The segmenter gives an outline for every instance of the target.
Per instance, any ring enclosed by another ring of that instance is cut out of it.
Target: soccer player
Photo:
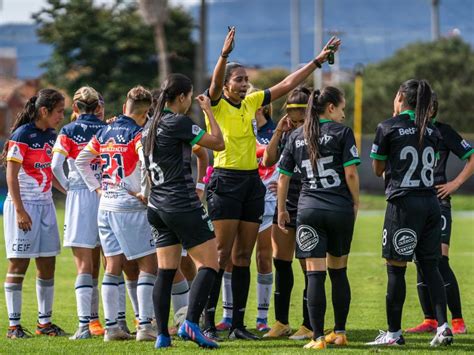
[[[445,285],[448,306],[452,314],[452,330],[453,334],[465,334],[467,330],[462,316],[461,301],[458,283],[453,271],[449,263],[449,247],[450,243],[452,219],[451,218],[451,195],[474,173],[474,150],[470,144],[465,140],[449,125],[438,121],[438,102],[436,94],[432,94],[432,121],[435,127],[439,130],[442,137],[439,150],[440,154],[440,158],[434,170],[434,183],[437,190],[438,198],[440,205],[442,222],[441,229],[441,250],[442,256],[439,262],[439,269]],[[415,327],[406,330],[407,333],[411,333],[432,332],[436,330],[437,324],[428,289],[424,279],[422,271],[417,262],[417,287],[419,299],[424,313],[425,318],[423,322]],[[464,168],[453,180],[448,182],[446,174],[447,161],[451,152],[466,163]]]
[[[214,153],[214,171],[208,186],[208,204],[209,214],[214,224],[219,253],[219,273],[208,303],[206,313],[206,329],[209,336],[217,336],[214,321],[216,308],[223,274],[228,260],[232,259],[233,268],[232,273],[233,314],[229,338],[254,340],[259,338],[245,329],[244,318],[250,283],[250,261],[264,209],[265,188],[258,174],[255,139],[257,132],[255,113],[261,106],[265,106],[286,94],[298,85],[326,60],[330,52],[337,50],[341,40],[333,37],[316,58],[269,89],[259,91],[246,95],[249,85],[247,72],[243,66],[237,63],[227,63],[227,59],[233,48],[235,29],[231,28],[226,38],[214,71],[210,87],[207,93],[211,100],[211,108],[222,130],[226,144],[226,150]],[[235,252],[231,253],[235,244]]]
[[[18,115],[12,127],[10,139],[6,142],[1,160],[6,164],[6,176],[8,188],[8,195],[4,205],[4,232],[8,265],[7,274],[4,286],[9,322],[7,337],[11,339],[28,338],[30,334],[21,327],[22,290],[23,282],[31,258],[35,258],[37,271],[36,286],[38,305],[38,320],[35,334],[39,335],[60,336],[65,334],[63,330],[51,322],[54,291],[55,256],[60,253],[60,243],[55,210],[51,188],[52,184],[64,192],[53,176],[51,168],[52,151],[56,138],[55,130],[64,117],[64,96],[54,89],[42,89],[37,95],[30,98],[23,109]]]
[[[203,95],[197,97],[198,104],[209,117],[212,133],[208,134],[197,125],[186,115],[192,103],[193,89],[190,79],[181,74],[170,74],[162,84],[161,91],[151,123],[144,132],[144,158],[152,185],[148,205],[148,219],[152,227],[155,238],[158,263],[158,274],[153,291],[153,300],[157,325],[158,335],[155,348],[171,347],[171,339],[168,332],[168,323],[172,283],[180,262],[183,247],[195,261],[198,271],[190,290],[188,309],[186,319],[177,332],[179,337],[196,342],[201,348],[216,348],[217,344],[203,335],[199,327],[199,319],[209,296],[210,287],[214,282],[218,270],[217,251],[212,224],[198,196],[191,174],[191,147],[197,143],[203,147],[221,151],[225,147],[223,137],[210,108],[210,99]]]
[[[99,108],[99,94],[91,87],[85,87],[78,89],[75,93],[73,99],[73,110],[77,118],[62,128],[53,149],[52,169],[54,175],[63,188],[67,191],[64,228],[64,246],[72,248],[77,271],[75,288],[79,325],[77,331],[70,339],[84,339],[92,337],[89,328],[90,323],[93,287],[93,270],[98,268],[99,258],[94,258],[97,254],[95,250],[100,244],[98,235],[97,216],[99,201],[99,197],[95,191],[90,192],[77,170],[75,160],[80,152],[92,138],[98,130],[104,127],[105,123],[94,114]],[[91,162],[91,170],[95,173],[97,178],[100,179],[100,159],[96,159]],[[69,174],[66,178],[63,165],[65,160],[67,160]]]
[[[377,127],[375,139],[372,147],[373,169],[377,176],[384,175],[387,206],[382,236],[382,253],[387,262],[388,281],[387,286],[386,305],[388,332],[382,331],[370,345],[403,345],[405,341],[402,334],[401,325],[402,310],[406,295],[405,273],[407,264],[415,255],[430,294],[438,326],[435,336],[431,342],[431,346],[448,345],[453,341],[452,333],[447,323],[446,306],[446,294],[438,267],[438,260],[440,256],[441,232],[441,212],[434,185],[434,169],[439,151],[441,137],[438,130],[430,122],[430,112],[432,91],[428,81],[411,79],[401,84],[394,100],[394,117],[381,122]]]
[[[144,189],[142,185],[142,178],[139,157],[141,153],[141,133],[151,101],[151,94],[140,85],[129,91],[124,106],[124,114],[119,116],[112,124],[100,129],[76,159],[76,166],[90,191],[96,191],[100,196],[98,219],[100,240],[107,263],[102,285],[102,295],[106,325],[104,341],[129,339],[130,335],[118,326],[117,322],[119,306],[119,284],[125,260],[136,260],[140,271],[137,286],[137,294],[139,313],[139,324],[136,337],[136,341],[148,341],[156,338],[151,322],[153,317],[152,292],[156,276],[157,265],[151,229],[147,221]],[[96,177],[89,164],[99,156],[101,160],[101,183]]]
[[[326,87],[322,91],[316,90],[310,96],[303,127],[296,129],[289,137],[282,154],[279,165],[278,200],[278,226],[283,232],[288,233],[285,224],[291,221],[286,206],[286,198],[291,177],[296,167],[302,172],[302,187],[298,204],[296,240],[296,257],[305,259],[308,281],[307,291],[309,316],[313,332],[312,340],[303,348],[312,349],[325,349],[327,343],[339,345],[347,345],[345,326],[350,304],[350,287],[347,275],[347,263],[359,201],[359,179],[356,166],[361,163],[352,130],[341,123],[344,119],[345,100],[341,91],[334,87]],[[324,320],[326,308],[325,281],[327,268],[332,286],[332,300],[335,320],[334,331],[324,337]]]
[[[285,225],[289,233],[285,234],[278,226],[278,208],[275,208],[273,217],[272,234],[273,261],[275,268],[275,282],[274,305],[276,322],[272,325],[271,330],[263,336],[273,338],[291,335],[291,330],[288,319],[291,295],[294,281],[292,266],[291,266],[295,251],[295,247],[297,207],[301,188],[301,172],[296,168],[290,180],[286,205],[291,220]],[[280,120],[273,136],[265,151],[263,161],[267,167],[277,163],[290,134],[295,129],[303,125],[307,105],[311,92],[306,87],[298,87],[289,94],[286,103],[286,116]],[[307,283],[306,266],[304,258],[299,260],[305,277],[305,286],[303,294],[303,323],[300,327],[289,339],[296,340],[311,339],[313,334],[309,318],[307,304]]]

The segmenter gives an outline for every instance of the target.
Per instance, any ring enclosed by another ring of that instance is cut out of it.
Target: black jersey
[[[145,161],[146,165],[152,185],[149,201],[152,207],[167,212],[184,212],[193,210],[201,207],[201,203],[195,191],[195,184],[192,177],[191,162],[192,145],[196,144],[206,132],[197,125],[187,116],[173,113],[165,110],[157,127],[155,145],[150,155],[145,157]],[[152,133],[147,126],[143,132],[143,137]]]
[[[419,144],[418,128],[415,126],[414,117],[414,111],[408,110],[396,116],[382,122],[377,126],[375,138],[370,155],[372,159],[386,161],[385,188],[385,193],[388,200],[411,193],[424,194],[434,194],[434,168],[439,155],[439,149],[441,137],[437,128],[431,124],[427,125],[421,148]]]
[[[298,201],[300,194],[302,184],[301,181],[301,172],[297,165],[295,166],[290,182],[288,191],[287,200],[287,208],[296,210],[297,208]],[[281,157],[281,155],[287,142],[291,132],[285,132],[282,136],[278,150],[278,156]]]
[[[302,187],[298,205],[298,209],[311,208],[345,211],[353,208],[353,200],[345,179],[344,167],[354,164],[360,164],[360,160],[355,143],[354,135],[351,129],[341,124],[328,120],[321,119],[320,124],[320,131],[319,148],[320,156],[317,161],[317,169],[313,169],[310,161],[304,134],[303,127],[296,129],[290,136],[282,154],[279,165],[280,173],[291,176],[296,166],[302,173]]]
[[[439,148],[440,157],[435,168],[435,173],[434,184],[437,185],[447,183],[446,170],[447,161],[451,151],[462,160],[468,159],[474,152],[474,150],[471,145],[456,132],[450,125],[440,122],[436,122],[434,125],[439,131],[442,137]]]

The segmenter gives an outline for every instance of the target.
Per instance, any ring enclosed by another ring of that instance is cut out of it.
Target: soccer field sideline
[[[350,256],[348,273],[352,288],[352,302],[348,322],[348,332],[350,347],[335,351],[367,353],[377,351],[364,346],[364,342],[372,340],[378,334],[377,329],[385,329],[385,299],[386,273],[381,253],[381,234],[384,211],[361,211],[356,224],[352,249]],[[6,308],[3,293],[0,297],[0,353],[36,352],[67,353],[87,352],[116,353],[153,351],[153,344],[130,341],[123,343],[104,344],[102,340],[98,338],[87,341],[72,342],[66,339],[48,339],[35,337],[25,341],[9,341],[4,338],[7,325]],[[474,279],[471,272],[474,266],[474,210],[454,214],[451,261],[459,281],[463,300],[464,315],[469,329],[473,329],[474,311],[474,299],[468,296],[474,292]],[[54,310],[54,320],[71,334],[76,326],[74,287],[75,271],[70,250],[64,248],[57,261],[56,292]],[[301,348],[306,342],[297,342],[283,339],[255,342],[231,341],[222,343],[222,351],[229,353],[308,353]],[[416,291],[416,274],[411,264],[407,272],[407,296],[403,317],[403,327],[411,326],[422,320],[422,313],[418,303]],[[33,265],[31,265],[25,281],[24,291],[23,324],[30,330],[34,329],[36,314],[36,297],[35,293]],[[293,329],[297,328],[301,319],[301,300],[303,280],[298,263],[294,261],[295,286],[293,292],[290,312],[290,323]],[[408,353],[432,353],[428,345],[432,335],[408,335],[407,346],[400,349],[381,349],[376,352],[401,351]],[[255,262],[252,261],[252,283],[247,310],[246,321],[248,327],[253,330],[255,326],[256,305]],[[464,336],[456,336],[454,345],[449,349],[449,353],[465,353],[474,351],[474,336],[469,334]],[[326,283],[327,303],[326,329],[332,326],[331,286],[328,279]],[[196,345],[176,340],[174,348],[168,351],[180,353],[197,351]],[[6,267],[5,251],[2,237],[0,243],[0,275],[5,275]],[[63,210],[58,207],[58,224],[62,226]],[[132,324],[131,307],[128,303],[128,322]],[[272,323],[274,318],[272,302],[269,316]]]

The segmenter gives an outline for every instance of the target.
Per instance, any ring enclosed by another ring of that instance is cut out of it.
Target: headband
[[[307,106],[307,104],[287,104],[286,108],[306,108]]]

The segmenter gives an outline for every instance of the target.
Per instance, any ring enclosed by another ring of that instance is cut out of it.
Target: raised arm
[[[287,76],[287,77],[277,84],[270,88],[271,96],[271,102],[285,95],[296,87],[304,81],[316,68],[320,68],[323,63],[327,61],[327,57],[331,51],[333,52],[337,51],[342,41],[336,37],[332,37],[324,47],[318,56],[314,59],[301,68]]]
[[[235,33],[235,29],[233,26],[228,33],[225,39],[222,51],[219,57],[213,72],[212,78],[209,90],[209,95],[211,100],[214,101],[218,100],[222,94],[224,84],[224,80],[225,68],[227,63],[227,59],[233,48],[234,39]]]
[[[221,130],[219,126],[215,120],[211,107],[210,100],[207,96],[203,95],[199,95],[196,99],[200,106],[207,116],[209,121],[210,129],[210,133],[205,133],[199,141],[199,145],[203,147],[208,148],[215,151],[221,151],[225,149],[225,145],[223,136]]]
[[[282,137],[283,133],[289,131],[292,127],[291,121],[289,120],[287,115],[280,119],[269,143],[266,148],[264,152],[262,164],[266,167],[270,167],[277,163],[279,156],[278,148]]]

